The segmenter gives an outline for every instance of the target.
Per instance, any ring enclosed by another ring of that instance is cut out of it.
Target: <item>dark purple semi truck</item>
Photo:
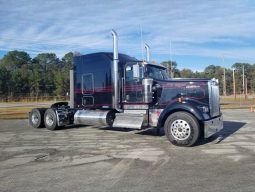
[[[150,63],[148,58],[146,62],[124,54],[119,54],[117,44],[117,35],[115,31],[112,31],[113,39],[113,53],[101,52],[74,57],[74,69],[70,74],[70,86],[71,98],[70,105],[66,102],[62,102],[54,104],[49,109],[41,108],[33,109],[29,115],[29,122],[34,128],[45,127],[53,131],[59,127],[73,124],[90,125],[109,126],[113,128],[123,128],[144,129],[154,127],[160,128],[164,126],[165,134],[172,144],[182,146],[192,146],[201,138],[208,138],[223,128],[223,121],[222,114],[220,110],[218,81],[211,79],[169,79],[165,67]]]

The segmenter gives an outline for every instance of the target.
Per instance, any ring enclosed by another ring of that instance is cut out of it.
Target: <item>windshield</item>
[[[169,79],[165,68],[159,66],[159,67],[152,65],[148,65],[146,66],[146,70],[145,72],[147,77],[149,77],[154,79],[163,80],[167,80]]]

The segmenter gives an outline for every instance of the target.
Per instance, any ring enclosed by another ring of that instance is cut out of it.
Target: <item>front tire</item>
[[[58,128],[57,116],[55,112],[52,108],[48,109],[47,109],[44,115],[44,123],[47,129],[52,130],[54,130]]]
[[[200,136],[200,126],[196,118],[192,115],[186,112],[176,112],[172,114],[166,119],[164,126],[165,134],[170,142],[175,145],[180,146],[192,146],[199,140]]]

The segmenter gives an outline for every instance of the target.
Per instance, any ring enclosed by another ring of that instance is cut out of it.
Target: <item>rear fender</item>
[[[67,107],[68,106],[68,102],[58,102],[53,104],[52,104],[50,108],[54,108]]]

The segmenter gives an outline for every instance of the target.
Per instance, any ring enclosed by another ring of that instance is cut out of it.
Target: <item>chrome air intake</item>
[[[142,83],[144,87],[144,102],[147,103],[151,103],[153,99],[153,94],[152,89],[153,79],[149,78],[144,78],[142,82]]]

